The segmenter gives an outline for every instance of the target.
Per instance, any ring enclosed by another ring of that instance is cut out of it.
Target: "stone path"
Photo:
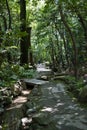
[[[40,80],[36,79],[24,79],[23,82],[24,82],[28,85],[33,85],[31,86],[40,85],[47,83],[47,81]]]
[[[29,94],[30,91],[26,91],[24,92],[24,96],[17,98],[17,100],[14,100],[13,104],[12,105],[7,111],[4,117],[6,122],[4,127],[3,125],[3,129],[6,130],[19,130],[17,125],[20,125],[20,118],[22,118],[21,122],[22,121],[26,121],[24,122],[23,123],[23,127],[20,128],[20,130],[87,130],[87,109],[83,108],[81,108],[79,104],[78,104],[69,96],[65,90],[65,86],[63,83],[55,81],[49,81],[44,84],[40,84],[39,87],[34,87],[31,93]],[[48,71],[50,74],[50,71],[49,71],[43,67],[43,70],[45,71],[42,71],[38,69],[38,73],[41,75],[48,74]],[[7,120],[9,122],[6,127]],[[25,115],[24,120],[22,117]],[[25,113],[23,113],[23,108],[24,110]],[[21,105],[25,107],[23,107],[19,106]],[[9,118],[10,116],[11,118],[11,119]],[[39,91],[38,90],[40,87]],[[12,112],[12,117],[11,115]],[[9,119],[11,120],[8,120]]]
[[[34,123],[32,125],[33,130],[66,130],[87,130],[87,110],[82,108],[68,96],[64,89],[65,86],[61,83],[49,82],[51,83],[46,84],[41,86],[41,95],[35,94],[34,92],[34,88],[33,90],[29,97],[30,101],[34,104],[31,109],[37,108],[31,119],[36,121]],[[28,116],[32,115],[32,114],[33,109],[29,114]],[[35,123],[36,122],[37,125],[35,127]],[[45,117],[46,115],[46,119]],[[29,112],[29,109],[28,110]],[[43,115],[45,116],[42,116]],[[45,124],[47,125],[44,125]]]
[[[78,104],[69,96],[65,90],[65,86],[63,83],[59,82],[50,81],[50,82],[43,85],[41,85],[41,88],[39,94],[38,93],[38,88],[34,88],[28,98],[29,100],[29,102],[27,102],[27,109],[26,114],[29,120],[32,119],[31,124],[29,124],[29,129],[32,130],[87,130],[87,109],[83,108],[81,108],[79,104]]]

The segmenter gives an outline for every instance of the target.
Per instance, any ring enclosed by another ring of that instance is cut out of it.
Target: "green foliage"
[[[59,67],[63,68],[64,67],[71,67],[73,70],[74,66],[74,50],[72,45],[72,41],[70,37],[70,35],[67,30],[63,23],[63,22],[60,16],[59,9],[59,7],[60,3],[62,7],[62,11],[64,14],[66,22],[69,26],[76,42],[76,47],[78,51],[78,69],[83,65],[85,64],[87,60],[86,55],[86,42],[87,38],[85,40],[85,36],[84,36],[86,28],[87,22],[87,14],[86,16],[87,2],[85,1],[66,0],[60,0],[55,2],[47,0],[46,0],[45,5],[44,7],[37,10],[35,11],[37,12],[35,16],[34,16],[36,27],[33,33],[38,35],[34,35],[33,37],[35,36],[34,46],[37,50],[37,52],[40,52],[38,55],[43,58],[44,54],[42,54],[41,56],[41,51],[39,51],[39,47],[40,49],[42,45],[43,49],[45,47],[43,50],[43,53],[45,53],[45,58],[50,57],[52,63],[53,62],[54,64],[55,58],[57,63],[56,66]],[[83,20],[82,23],[81,23],[80,18],[82,18],[81,20]],[[81,17],[79,17],[79,13],[80,15]],[[83,24],[84,22],[84,26],[83,28]],[[84,29],[85,26],[85,31]],[[87,34],[85,35],[87,36]],[[37,56],[36,54],[35,56]],[[81,48],[83,49],[80,49]],[[47,52],[49,53],[46,53]]]
[[[87,25],[87,1],[85,0],[55,0],[57,1],[43,0],[39,1],[35,0],[29,0],[31,1],[26,0],[26,26],[29,27],[31,26],[32,28],[31,42],[32,46],[33,58],[36,63],[40,58],[42,61],[46,60],[51,62],[53,66],[60,69],[61,71],[65,69],[70,68],[73,70],[74,66],[74,60],[75,62],[74,55],[74,50],[72,45],[72,41],[69,33],[64,25],[59,12],[60,6],[61,4],[63,15],[64,13],[66,23],[68,24],[71,31],[76,42],[76,47],[78,51],[78,68],[80,71],[82,66],[86,66],[87,62],[87,33],[86,29]],[[0,53],[5,50],[6,51],[6,55],[4,55],[4,56],[0,54],[0,68],[2,69],[0,72],[2,77],[4,78],[4,74],[5,74],[5,78],[8,74],[7,78],[8,80],[12,79],[12,80],[17,78],[18,77],[22,76],[23,77],[26,75],[28,78],[28,74],[32,75],[32,71],[30,72],[26,71],[25,67],[19,67],[19,65],[14,65],[18,63],[19,63],[21,53],[20,50],[20,39],[21,37],[25,37],[27,35],[26,31],[22,32],[20,32],[20,26],[22,22],[21,20],[20,22],[20,6],[18,0],[9,0],[9,5],[11,14],[12,28],[10,29],[8,28],[9,20],[8,13],[5,0],[1,0],[0,5],[0,35]],[[4,68],[2,67],[4,63],[5,62],[9,63],[14,63],[12,66]],[[6,22],[7,27],[6,31],[5,29],[5,24]],[[69,80],[71,82],[75,79]],[[76,86],[81,86],[78,82],[79,85]]]
[[[12,87],[13,84],[17,81],[22,78],[32,78],[34,76],[35,72],[35,71],[31,69],[32,70],[28,69],[25,69],[25,68],[18,65],[9,65],[9,64],[5,62],[1,65],[0,74],[0,86],[5,87]]]
[[[84,80],[80,79],[77,81],[76,82],[75,77],[71,76],[66,76],[65,79],[64,79],[67,85],[66,88],[66,90],[72,94],[73,94],[74,97],[78,98],[79,96],[79,94],[84,85],[83,81]]]

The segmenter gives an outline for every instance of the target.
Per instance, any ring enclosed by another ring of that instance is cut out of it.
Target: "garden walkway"
[[[33,104],[33,108],[30,109],[32,109],[31,112],[28,110],[28,116],[32,117],[32,121],[31,128],[30,130],[87,130],[87,109],[85,108],[80,107],[80,106],[75,100],[71,98],[65,90],[66,85],[63,84],[63,83],[56,81],[49,81],[48,83],[41,85],[41,88],[39,94],[37,94],[36,89],[37,88],[34,88],[28,98],[29,98],[32,104]],[[39,69],[38,67],[38,72],[41,72],[41,66]],[[44,74],[46,70],[42,67],[42,72],[44,70]],[[32,113],[32,112],[34,108],[34,113]],[[48,69],[47,71],[49,71]]]
[[[44,84],[40,84],[39,87],[36,85],[31,92],[27,90],[28,91],[24,91],[24,95],[21,96],[16,99],[18,100],[14,100],[13,104],[12,105],[12,109],[10,106],[6,112],[4,116],[5,122],[6,120],[5,126],[3,126],[3,129],[6,130],[87,130],[87,108],[83,108],[73,99],[69,96],[65,89],[66,85],[59,81],[55,81],[51,80],[47,82],[44,82]],[[38,76],[50,75],[51,73],[50,69],[45,69],[44,63],[43,65],[41,65],[37,66],[37,79],[38,77]],[[22,122],[25,123],[23,127],[19,128],[20,124],[20,120],[26,122]],[[27,120],[26,121],[26,116],[29,119]],[[23,106],[25,107],[22,107]]]

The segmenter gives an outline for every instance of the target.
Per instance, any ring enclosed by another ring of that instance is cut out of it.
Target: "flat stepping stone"
[[[35,86],[36,85],[42,85],[46,83],[48,83],[48,81],[46,81],[35,79],[25,79],[22,81],[29,85]]]

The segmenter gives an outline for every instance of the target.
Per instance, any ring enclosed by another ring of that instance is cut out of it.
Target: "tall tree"
[[[65,19],[65,17],[62,11],[62,8],[60,4],[59,6],[59,10],[61,18],[61,19],[63,22],[70,35],[72,42],[73,49],[74,53],[73,56],[74,54],[74,59],[73,63],[74,67],[74,73],[77,80],[78,75],[78,71],[77,67],[78,69],[77,64],[78,64],[77,59],[77,51],[76,42],[72,32],[70,28]]]
[[[22,36],[20,42],[20,52],[21,50],[20,63],[21,65],[28,64],[28,44],[27,39],[26,26],[26,1],[24,0],[20,0],[20,20],[21,22],[20,29],[22,33]]]

